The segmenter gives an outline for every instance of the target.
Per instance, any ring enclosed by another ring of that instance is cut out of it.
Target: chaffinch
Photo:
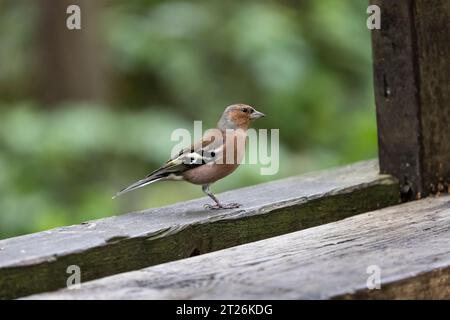
[[[216,129],[208,130],[203,136],[201,140],[180,151],[177,156],[171,158],[161,167],[154,171],[144,178],[118,192],[113,198],[128,192],[145,186],[158,181],[163,181],[170,180],[177,181],[182,180],[198,185],[202,185],[203,192],[211,198],[216,204],[204,206],[209,209],[227,209],[240,207],[239,203],[222,204],[210,190],[210,185],[232,173],[239,165],[245,152],[245,146],[248,129],[251,121],[266,116],[262,113],[257,111],[252,107],[244,104],[234,104],[226,108],[219,121]]]

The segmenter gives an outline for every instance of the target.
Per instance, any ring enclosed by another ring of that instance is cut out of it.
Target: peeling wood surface
[[[437,198],[429,198],[363,214],[343,220],[277,237],[235,247],[203,255],[84,283],[79,290],[65,290],[26,297],[30,299],[332,299],[383,298],[412,299],[416,298],[435,299],[450,299],[450,195]],[[366,286],[368,276],[367,267],[377,265],[381,271],[381,290],[368,290]]]
[[[225,202],[239,202],[243,204],[243,208],[220,211],[208,211],[203,208],[203,204],[210,201],[204,198],[167,207],[148,210],[94,221],[87,223],[4,240],[0,240],[0,298],[13,298],[65,287],[68,275],[66,271],[68,266],[77,265],[81,268],[84,281],[142,268],[271,237],[342,219],[360,213],[395,204],[399,198],[397,182],[388,175],[378,175],[378,167],[375,161],[369,161],[342,168],[305,175],[224,193],[219,198]]]

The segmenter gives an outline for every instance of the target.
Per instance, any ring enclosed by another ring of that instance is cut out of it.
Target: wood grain
[[[79,290],[62,290],[55,292],[31,296],[26,299],[360,299],[412,299],[416,298],[433,299],[450,299],[450,196],[431,198],[378,210],[324,225],[203,255],[84,283]],[[368,277],[367,268],[374,265],[381,269],[381,290],[368,290],[366,285]]]
[[[423,0],[371,0],[371,4],[378,5],[381,9],[381,29],[372,31],[375,96],[377,111],[379,154],[381,172],[394,175],[399,179],[404,199],[415,199],[431,194],[441,193],[448,190],[450,181],[450,132],[449,128],[450,119],[450,0],[437,0],[432,2]]]
[[[68,275],[65,270],[71,265],[78,265],[83,271],[84,281],[133,270],[226,248],[275,236],[342,219],[360,213],[398,203],[399,199],[398,184],[395,179],[385,175],[379,175],[376,161],[369,161],[341,168],[287,179],[224,193],[219,198],[226,202],[239,202],[243,204],[243,208],[220,211],[210,211],[203,209],[203,204],[210,201],[205,199],[195,200],[166,207],[137,212],[77,225],[0,241],[0,298],[13,298],[65,287]]]

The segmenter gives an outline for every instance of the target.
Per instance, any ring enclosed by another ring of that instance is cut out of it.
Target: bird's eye
[[[247,108],[243,108],[242,110],[241,108],[242,112],[247,113],[248,111],[248,109]]]

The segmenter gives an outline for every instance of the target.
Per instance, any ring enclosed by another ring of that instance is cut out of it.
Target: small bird
[[[223,113],[217,125],[216,129],[208,130],[203,136],[201,140],[193,144],[189,147],[181,150],[176,157],[171,158],[162,166],[143,179],[138,181],[118,192],[113,198],[145,186],[158,181],[186,181],[198,185],[202,185],[203,192],[211,198],[215,203],[214,205],[204,205],[208,209],[228,209],[241,207],[239,203],[222,204],[210,190],[210,185],[215,182],[231,174],[239,165],[245,152],[245,146],[248,129],[251,121],[265,116],[264,114],[245,104],[235,104],[227,107]]]

